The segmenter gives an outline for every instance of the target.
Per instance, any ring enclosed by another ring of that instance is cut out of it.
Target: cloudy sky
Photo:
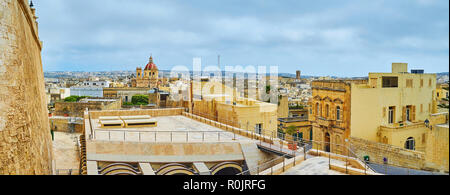
[[[217,55],[221,55],[222,65],[235,65],[279,66],[279,72],[292,73],[301,69],[304,75],[367,76],[367,72],[390,72],[391,62],[405,62],[410,64],[410,68],[423,68],[427,72],[447,72],[449,64],[449,0],[250,0],[34,0],[38,15],[40,38],[44,41],[43,62],[45,71],[97,71],[132,70],[147,63],[150,54],[153,54],[156,63],[160,69],[168,70],[177,65],[192,67],[192,58],[202,57],[203,65],[217,65]]]

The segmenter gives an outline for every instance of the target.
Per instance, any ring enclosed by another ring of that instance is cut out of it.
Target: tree
[[[146,95],[136,95],[132,97],[132,104],[135,105],[148,105],[149,103],[149,97]]]
[[[77,102],[77,98],[74,96],[70,96],[66,98],[65,97],[64,102]]]
[[[269,94],[270,94],[271,90],[271,86],[269,85],[267,85],[266,88],[266,93]]]
[[[65,97],[64,102],[76,102],[81,101],[79,100],[89,97],[87,96],[70,96],[66,98]]]
[[[292,136],[293,135],[297,133],[297,127],[295,126],[290,126],[286,128],[285,133]]]

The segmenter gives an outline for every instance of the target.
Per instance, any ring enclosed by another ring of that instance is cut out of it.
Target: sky
[[[160,70],[169,70],[175,66],[182,65],[192,69],[193,58],[202,57],[202,66],[216,66],[220,54],[222,66],[278,66],[279,73],[293,73],[297,70],[301,70],[303,75],[326,76],[367,76],[368,72],[390,72],[392,62],[400,62],[409,63],[409,69],[424,69],[428,73],[449,72],[449,0],[256,0],[86,0],[34,0],[38,18],[40,38],[44,43],[42,54],[44,71],[109,71],[126,70],[133,71],[138,67],[145,67],[151,54]]]

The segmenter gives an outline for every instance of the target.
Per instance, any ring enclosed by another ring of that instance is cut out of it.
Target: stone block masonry
[[[361,160],[365,156],[369,156],[371,161],[380,164],[384,163],[383,159],[387,158],[390,165],[415,169],[425,169],[425,153],[417,151],[409,150],[401,148],[391,145],[374,142],[358,138],[350,138],[351,148]]]
[[[46,105],[43,72],[41,58],[42,43],[38,38],[36,18],[32,10],[29,6],[27,0],[2,0],[0,3],[0,175],[43,175],[52,174],[52,150],[50,130]]]

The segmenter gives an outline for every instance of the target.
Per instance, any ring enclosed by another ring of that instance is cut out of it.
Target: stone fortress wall
[[[2,0],[0,3],[0,175],[47,175],[52,174],[52,149],[51,136],[46,105],[43,68],[41,58],[42,43],[39,39],[36,18],[33,11],[26,0]]]

